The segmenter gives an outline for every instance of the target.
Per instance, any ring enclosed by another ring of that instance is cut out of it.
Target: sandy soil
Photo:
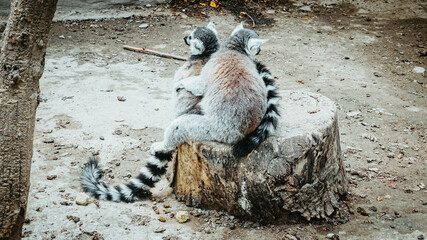
[[[427,133],[425,125],[427,113],[426,88],[427,74],[413,72],[414,67],[426,68],[427,34],[426,3],[422,1],[405,1],[391,0],[387,1],[355,1],[351,4],[339,4],[335,1],[303,1],[274,8],[254,6],[255,10],[275,21],[271,26],[258,26],[254,29],[264,38],[270,38],[258,58],[271,69],[280,89],[301,89],[321,93],[334,100],[339,108],[339,120],[344,161],[351,184],[348,200],[352,210],[349,221],[345,224],[327,223],[262,226],[248,221],[243,221],[221,212],[192,209],[176,201],[165,178],[156,190],[155,199],[130,204],[93,201],[87,206],[76,205],[75,199],[82,191],[79,182],[81,168],[89,155],[99,155],[106,172],[105,180],[113,184],[120,183],[134,175],[147,159],[149,147],[153,141],[161,140],[163,132],[172,119],[171,84],[173,73],[183,62],[135,53],[123,50],[121,45],[126,44],[187,56],[188,52],[182,38],[196,26],[204,25],[210,20],[216,21],[220,39],[224,40],[240,20],[224,10],[214,11],[207,7],[193,18],[194,10],[172,9],[166,5],[143,8],[119,9],[85,12],[62,13],[56,16],[47,53],[45,72],[40,82],[42,102],[38,108],[35,134],[30,197],[24,235],[26,239],[284,239],[326,239],[328,233],[334,233],[342,239],[423,239],[427,236],[426,147]],[[181,225],[170,215],[180,210],[186,210],[192,213],[188,222]],[[158,221],[159,216],[165,217],[166,222]],[[157,207],[159,215],[152,208]]]

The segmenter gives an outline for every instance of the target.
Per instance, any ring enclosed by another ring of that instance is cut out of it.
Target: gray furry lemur
[[[115,187],[107,186],[102,179],[102,173],[98,166],[97,160],[93,158],[84,166],[82,176],[82,185],[84,190],[99,199],[106,200],[130,202],[143,199],[151,196],[150,190],[166,171],[167,164],[172,158],[173,151],[181,144],[188,140],[211,141],[233,144],[233,155],[237,157],[246,156],[276,129],[279,117],[278,106],[280,100],[273,78],[264,65],[252,60],[260,51],[260,46],[268,40],[261,39],[253,30],[243,28],[242,23],[236,27],[221,49],[214,24],[210,23],[205,27],[198,27],[188,36],[184,38],[186,44],[190,47],[191,54],[186,63],[175,73],[174,100],[176,118],[165,131],[164,140],[153,144],[150,151],[152,155],[149,159],[147,165],[141,168],[139,175],[128,183],[119,185]]]

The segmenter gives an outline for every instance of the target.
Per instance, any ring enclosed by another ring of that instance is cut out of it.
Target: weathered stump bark
[[[183,144],[178,148],[174,190],[179,200],[184,201],[189,205],[193,206],[224,210],[234,215],[264,222],[280,221],[289,222],[300,219],[309,220],[313,218],[324,219],[334,214],[335,210],[339,210],[339,201],[347,192],[347,182],[343,166],[340,146],[336,107],[332,101],[321,95],[313,93],[298,91],[282,91],[281,120],[279,129],[274,136],[270,137],[246,158],[238,159],[232,157],[231,146],[212,142],[190,142]]]

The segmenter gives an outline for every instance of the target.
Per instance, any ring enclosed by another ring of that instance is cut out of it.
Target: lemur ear
[[[243,24],[243,22],[240,23],[240,24],[236,26],[231,35],[233,35],[238,31],[242,29],[244,29]]]
[[[203,53],[205,49],[203,42],[199,39],[193,39],[191,40],[190,41],[190,50],[192,55],[199,55]]]
[[[251,38],[250,40],[249,38],[248,45],[246,51],[250,57],[254,57],[258,54],[260,50],[260,46],[268,41],[268,39]]]
[[[214,32],[215,34],[216,36],[217,34],[217,30],[216,32],[215,24],[211,21],[207,24],[207,28]]]

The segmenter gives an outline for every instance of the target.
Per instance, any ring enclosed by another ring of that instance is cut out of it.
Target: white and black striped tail
[[[276,130],[280,115],[278,108],[280,99],[278,92],[274,79],[268,69],[261,63],[255,61],[257,69],[263,80],[266,86],[267,90],[267,110],[259,126],[251,133],[238,142],[233,146],[233,155],[237,157],[244,157],[248,155],[251,151],[255,149],[269,136]]]
[[[83,168],[81,181],[84,191],[101,200],[106,200],[120,202],[131,202],[145,199],[150,197],[151,193],[150,189],[155,186],[153,185],[160,180],[162,175],[166,173],[167,164],[172,158],[172,153],[161,153],[150,157],[146,166],[142,167],[138,176],[130,180],[129,184],[121,184],[117,186],[107,186],[105,182],[101,179],[103,174],[98,165],[98,161],[95,157],[90,158]]]

